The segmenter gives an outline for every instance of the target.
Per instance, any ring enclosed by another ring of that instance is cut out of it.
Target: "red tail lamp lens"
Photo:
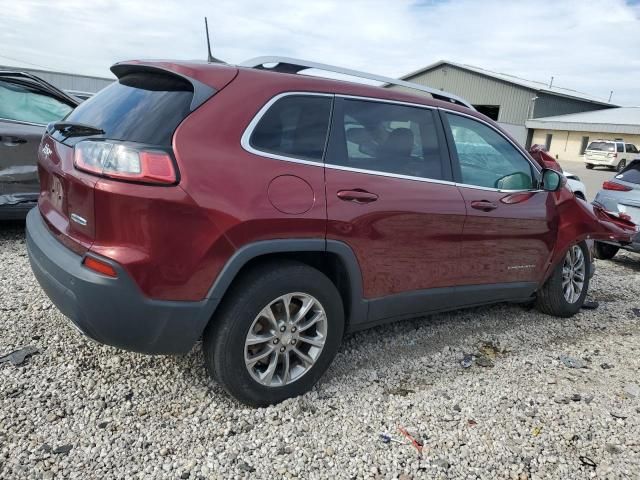
[[[113,267],[109,264],[105,262],[99,260],[92,257],[85,257],[83,261],[83,265],[88,268],[96,272],[113,278],[117,277],[117,273]]]
[[[602,186],[604,190],[624,191],[628,191],[632,190],[631,188],[612,181],[605,181]]]
[[[172,158],[167,152],[144,146],[139,146],[129,143],[125,144],[111,141],[82,141],[74,146],[74,164],[77,169],[93,174],[115,179],[155,184],[173,184],[177,182],[177,175]]]

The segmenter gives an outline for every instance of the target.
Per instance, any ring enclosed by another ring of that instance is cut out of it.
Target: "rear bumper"
[[[583,163],[588,164],[613,167],[617,165],[619,161],[617,158],[605,159],[592,159],[594,158],[586,159],[586,157]]]
[[[625,245],[621,247],[625,249],[633,252],[640,253],[640,233],[637,233],[633,239],[632,243]]]
[[[39,192],[32,192],[30,193],[12,193],[4,195],[0,195],[0,220],[24,220],[31,209],[37,205]]]
[[[26,202],[12,204],[0,204],[0,220],[24,220],[31,209],[37,206],[37,201],[30,201]]]
[[[26,225],[27,247],[32,270],[42,288],[59,310],[67,317],[87,336],[101,343],[132,351],[151,354],[183,354],[189,351],[201,335],[210,317],[210,311],[207,300],[197,302],[163,301],[149,299],[143,295],[131,278],[121,266],[102,257],[97,257],[104,261],[109,261],[118,273],[117,279],[101,275],[82,266],[82,257],[63,246],[48,230],[38,209],[34,209],[28,213]]]

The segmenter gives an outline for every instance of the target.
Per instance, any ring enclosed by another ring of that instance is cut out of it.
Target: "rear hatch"
[[[173,64],[174,70],[194,74],[189,76],[168,69],[170,64],[149,64],[127,63],[115,65],[112,70],[119,79],[82,104],[62,121],[49,125],[39,148],[39,173],[41,181],[39,208],[50,228],[65,245],[79,253],[85,253],[95,240],[96,228],[94,201],[94,187],[98,181],[108,179],[143,184],[176,185],[179,181],[179,170],[172,151],[172,139],[174,131],[187,116],[232,80],[237,73],[237,69],[220,67],[215,72],[204,65],[204,72]],[[151,162],[158,160],[165,163],[154,166]],[[193,77],[200,75],[206,83]],[[143,171],[149,164],[151,173]]]

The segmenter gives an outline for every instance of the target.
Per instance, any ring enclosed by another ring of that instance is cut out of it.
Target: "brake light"
[[[156,184],[173,184],[177,182],[177,175],[173,160],[166,151],[128,143],[126,144],[108,141],[81,141],[74,146],[74,165],[78,170],[97,175],[115,179]]]
[[[623,191],[629,191],[633,190],[631,188],[612,181],[605,181],[602,186],[602,188],[606,190]]]
[[[608,153],[608,156],[612,158],[617,158],[618,154],[617,156],[617,153]]]
[[[105,262],[92,257],[85,257],[82,262],[84,266],[98,273],[108,276],[113,277],[117,277],[117,273],[113,267],[109,264]]]

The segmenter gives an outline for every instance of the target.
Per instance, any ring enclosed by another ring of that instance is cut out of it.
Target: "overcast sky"
[[[206,55],[203,18],[208,15],[215,56],[231,63],[262,55],[293,56],[397,77],[441,59],[446,59],[545,82],[553,75],[554,85],[579,90],[606,99],[613,89],[613,101],[623,105],[640,105],[640,0],[536,0],[532,1],[472,0],[351,0],[195,0],[191,1],[133,0],[0,0],[0,64],[45,67],[49,69],[104,76],[110,75],[108,67],[116,61],[135,58],[205,59]]]

